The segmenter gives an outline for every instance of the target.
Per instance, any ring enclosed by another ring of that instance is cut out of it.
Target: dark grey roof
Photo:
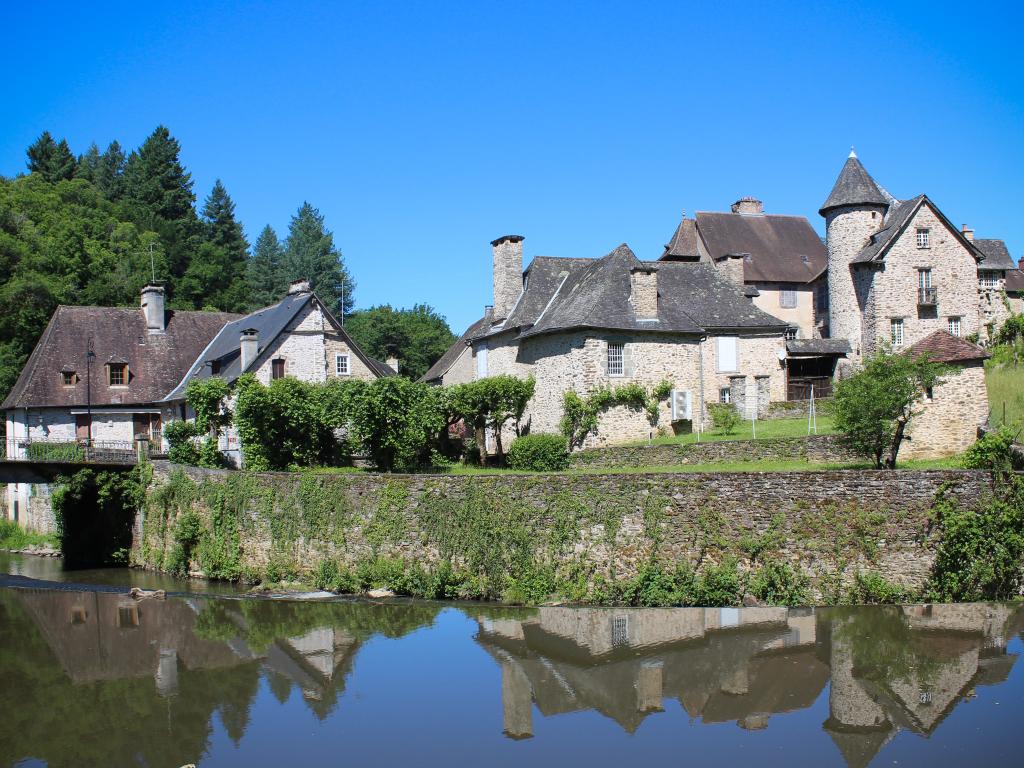
[[[1000,239],[983,239],[975,238],[972,243],[981,253],[983,258],[978,268],[997,270],[1012,270],[1018,267],[1011,257],[1004,241]]]
[[[786,342],[787,353],[791,356],[834,355],[845,355],[852,351],[848,340],[842,339],[828,338],[830,339],[800,339],[790,340]]]
[[[701,256],[701,251],[696,221],[692,219],[686,219],[685,214],[669,242],[664,247],[664,251],[660,258],[662,260],[681,260],[688,261],[699,260]]]
[[[1008,293],[1020,293],[1024,292],[1024,273],[1019,269],[1007,270],[1005,288]]]
[[[396,376],[398,372],[391,368],[387,363],[365,355],[365,360],[369,368],[380,377]],[[354,343],[349,339],[349,344],[355,349]]]
[[[372,370],[379,375],[394,375],[394,371],[385,364],[365,355],[332,316],[314,293],[305,291],[298,293],[290,294],[277,304],[259,310],[224,325],[216,336],[195,360],[178,384],[164,399],[175,400],[183,398],[188,382],[194,378],[210,378],[213,374],[212,364],[216,363],[219,369],[216,375],[232,383],[246,371],[240,369],[239,337],[243,330],[255,330],[258,335],[258,346],[257,357],[269,347],[307,304],[313,301],[317,302],[334,327],[334,332],[339,334],[358,357]]]
[[[215,312],[167,311],[165,333],[148,334],[144,311],[138,308],[80,307],[58,306],[2,408],[61,406],[84,406],[87,401],[86,387],[87,359],[86,339],[91,337],[93,352],[90,401],[93,406],[150,404],[160,401],[181,379],[190,364],[223,326],[239,315]],[[105,365],[112,362],[127,362],[130,377],[128,388],[108,387]],[[78,373],[74,386],[64,387],[59,376],[60,371]]]
[[[771,282],[808,283],[817,279],[827,270],[827,248],[805,217],[784,215],[757,215],[711,212],[697,212],[696,217],[696,228],[712,259],[717,259],[731,253],[750,254],[744,261],[744,279],[749,282]]]
[[[926,195],[922,194],[909,200],[901,201],[893,200],[882,224],[882,228],[872,236],[868,244],[850,263],[855,264],[863,264],[882,261],[886,253],[904,231],[919,209],[926,204],[959,242],[978,260],[983,259],[983,253],[957,229],[934,203]]]
[[[482,317],[470,325],[466,330],[427,371],[418,381],[427,382],[440,380],[454,364],[462,352],[466,350],[468,340],[482,333],[486,329],[487,317]]]
[[[831,192],[818,212],[823,216],[832,208],[851,205],[875,205],[886,206],[889,201],[853,152],[851,152],[839,175]]]
[[[785,323],[755,307],[739,287],[731,283],[710,263],[682,262],[641,262],[625,244],[600,259],[535,259],[529,270],[526,290],[506,322],[474,334],[473,339],[517,330],[522,338],[579,328],[685,333],[699,334],[710,329],[742,329],[781,330]],[[630,301],[632,270],[641,266],[657,271],[659,303],[658,321],[637,320]]]

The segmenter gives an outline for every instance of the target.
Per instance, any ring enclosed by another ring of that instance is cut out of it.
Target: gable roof
[[[696,229],[713,260],[729,254],[749,254],[749,258],[744,260],[744,280],[751,282],[773,282],[808,283],[818,279],[827,270],[827,248],[805,217],[788,215],[697,212],[696,217]]]
[[[482,317],[469,326],[466,330],[427,371],[418,381],[429,382],[439,380],[443,377],[466,349],[468,340],[484,331],[487,321],[487,317]]]
[[[1005,289],[1007,293],[1019,293],[1024,292],[1024,273],[1020,269],[1008,270],[1006,274]]]
[[[964,339],[953,335],[944,330],[938,330],[909,347],[908,353],[915,358],[926,355],[933,361],[950,363],[967,362],[986,359],[991,356],[983,348]]]
[[[535,259],[527,273],[526,289],[505,323],[485,328],[471,338],[479,339],[516,330],[521,338],[574,329],[623,330],[701,334],[710,329],[779,330],[786,327],[785,323],[759,309],[745,296],[742,288],[731,283],[710,263],[663,261],[642,263],[624,243],[600,259],[561,259],[546,257]],[[659,304],[658,318],[654,320],[637,320],[631,302],[631,272],[637,268],[648,269],[657,273]]]
[[[219,364],[218,376],[231,383],[247,371],[241,369],[239,338],[243,330],[255,330],[258,335],[258,349],[253,361],[268,348],[307,305],[315,301],[327,317],[334,330],[363,362],[378,375],[393,375],[394,371],[385,364],[366,356],[334,318],[315,294],[309,290],[287,295],[279,304],[261,309],[223,325],[207,347],[196,356],[191,366],[183,372],[183,376],[163,399],[175,400],[184,398],[187,385],[192,379],[203,379],[212,377],[213,363]]]
[[[829,195],[818,212],[823,216],[831,209],[843,206],[856,205],[877,205],[884,206],[888,204],[889,200],[858,159],[855,153],[851,151]]]
[[[906,229],[919,209],[926,204],[940,221],[978,262],[983,258],[982,252],[957,229],[935,204],[923,193],[911,199],[902,201],[894,199],[885,215],[881,229],[871,236],[869,242],[856,257],[851,260],[851,264],[863,264],[882,261],[887,253]]]
[[[1000,239],[985,239],[975,238],[972,243],[982,255],[982,261],[979,266],[980,268],[998,270],[1011,270],[1016,269],[1017,265],[1011,257],[1004,241]]]
[[[228,313],[172,310],[166,313],[166,327],[163,333],[148,333],[144,311],[137,308],[84,307],[58,306],[2,408],[85,406],[88,399],[93,407],[109,405],[136,405],[156,403],[182,379],[192,362],[224,326],[240,316]],[[109,388],[105,371],[106,363],[127,362],[130,377],[128,388]],[[86,395],[87,361],[87,343],[90,337],[94,354],[91,368],[90,397]],[[74,386],[64,388],[58,375],[62,371],[76,371],[78,380]]]

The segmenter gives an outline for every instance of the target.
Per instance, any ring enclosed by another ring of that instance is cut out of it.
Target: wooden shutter
[[[629,344],[623,344],[623,375],[626,377],[633,377],[635,374],[635,369],[631,347]]]

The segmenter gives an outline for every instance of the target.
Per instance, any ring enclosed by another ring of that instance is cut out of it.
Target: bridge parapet
[[[4,441],[0,460],[47,464],[111,464],[134,465],[141,459],[145,460],[151,453],[148,440],[143,438],[135,441],[64,440],[45,438],[9,438]]]

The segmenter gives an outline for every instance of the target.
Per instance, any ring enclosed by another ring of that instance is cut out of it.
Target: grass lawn
[[[711,442],[735,440],[748,440],[755,439],[762,440],[796,437],[806,437],[808,433],[808,420],[804,418],[792,418],[788,419],[758,420],[754,426],[749,420],[740,422],[732,434],[727,435],[712,431],[699,434],[699,442]],[[693,433],[678,435],[657,437],[651,442],[656,445],[669,444],[688,444],[698,442],[698,435]],[[817,419],[817,434],[833,434],[835,430],[831,416],[819,415]],[[647,445],[649,441],[640,441],[632,445]]]
[[[990,424],[994,426],[1004,423],[1019,424],[1024,420],[1024,366],[994,365],[986,368],[986,381],[990,410]]]

